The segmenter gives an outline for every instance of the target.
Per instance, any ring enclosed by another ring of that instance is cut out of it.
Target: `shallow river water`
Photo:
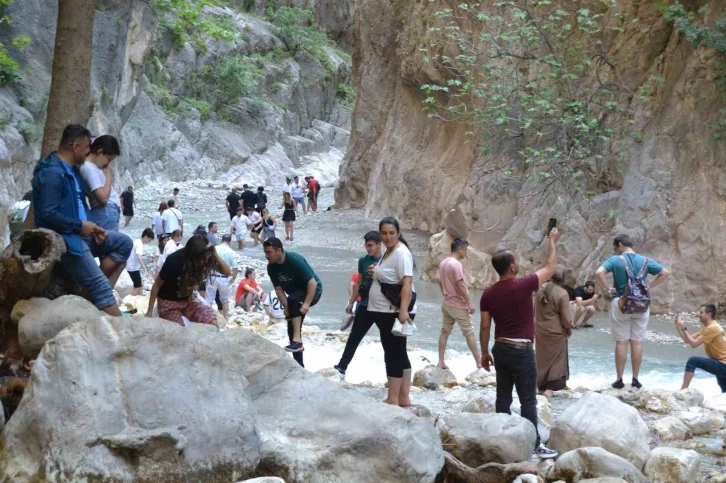
[[[348,280],[357,267],[357,258],[364,254],[362,237],[369,230],[378,228],[376,220],[366,220],[362,210],[332,211],[298,216],[294,243],[286,244],[286,249],[304,255],[320,277],[324,288],[321,300],[306,320],[306,325],[315,325],[326,331],[338,330],[348,295]],[[575,331],[569,345],[571,376],[568,386],[600,389],[614,381],[613,343],[609,335],[607,312],[599,312],[593,319],[596,328]],[[649,329],[649,339],[644,342],[645,358],[639,379],[647,389],[661,388],[674,390],[679,388],[685,362],[690,355],[704,355],[703,349],[692,350],[677,341],[671,318],[652,316]],[[418,308],[416,323],[419,330],[415,337],[409,338],[414,368],[437,361],[436,350],[441,324],[440,306],[442,297],[437,285],[415,279]],[[224,208],[225,190],[204,190],[205,200],[184,199],[188,209],[182,206],[187,234],[198,225],[214,221],[220,224],[219,236],[229,230],[229,218]],[[385,378],[377,330],[374,326],[349,367],[347,379],[354,383],[365,381],[382,382]],[[324,344],[305,344],[306,366],[313,371],[336,364],[343,347],[343,342],[330,340]],[[461,333],[455,329],[448,343],[447,362],[458,378],[462,379],[475,368]],[[150,224],[153,209],[160,199],[142,191],[138,197],[137,216],[125,232],[136,238],[142,229]],[[404,230],[420,269],[423,265],[429,234]],[[713,376],[698,372],[692,385],[709,397],[720,392]],[[265,261],[261,246],[252,247],[248,238],[248,246],[240,253],[244,256]],[[323,189],[320,202],[321,210],[333,204],[332,188]],[[278,189],[270,192],[270,205],[276,208],[279,201]],[[278,228],[278,237],[284,238],[284,228]],[[629,382],[630,373],[628,365],[624,382]],[[269,280],[263,280],[263,287],[271,289]],[[481,292],[473,291],[472,298],[477,300]],[[480,320],[477,312],[475,321]]]

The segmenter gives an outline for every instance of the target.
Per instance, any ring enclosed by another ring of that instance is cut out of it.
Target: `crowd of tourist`
[[[134,294],[143,294],[142,275],[154,274],[147,313],[184,325],[192,322],[217,325],[214,303],[227,319],[231,288],[239,273],[234,249],[244,249],[248,230],[255,245],[262,244],[273,291],[268,294],[260,287],[255,270],[247,267],[234,295],[234,305],[247,311],[262,310],[274,321],[287,323],[289,343],[285,348],[303,366],[302,325],[324,293],[321,280],[303,256],[287,250],[276,235],[277,219],[270,211],[265,187],[232,189],[225,202],[230,218],[229,231],[221,235],[216,220],[199,226],[183,246],[184,222],[178,187],[159,206],[149,225],[135,241],[118,231],[121,214],[127,226],[134,215],[134,194],[131,185],[118,197],[114,191],[111,164],[120,153],[118,141],[108,134],[94,139],[84,127],[72,124],[65,129],[58,149],[37,164],[34,170],[31,195],[35,226],[56,231],[64,238],[68,250],[59,262],[98,308],[111,315],[121,315],[112,290],[124,266],[133,280]],[[509,413],[515,389],[521,405],[521,415],[537,427],[537,392],[549,396],[565,387],[570,374],[568,347],[573,330],[589,326],[603,296],[596,292],[596,282],[589,280],[572,290],[566,288],[567,273],[557,262],[558,228],[553,228],[547,233],[548,251],[545,265],[534,273],[520,277],[518,254],[505,249],[497,251],[490,260],[499,280],[485,289],[479,301],[480,318],[479,345],[471,319],[477,308],[469,295],[469,283],[462,263],[467,257],[468,241],[458,238],[452,241],[450,254],[438,268],[439,287],[443,297],[437,367],[446,369],[446,347],[455,325],[460,328],[477,368],[496,369],[496,413]],[[413,280],[415,262],[396,218],[387,217],[363,237],[365,251],[351,280],[345,326],[353,325],[336,370],[344,377],[361,341],[374,325],[378,326],[388,382],[386,404],[410,407],[411,363],[407,354],[407,338],[416,334],[417,295]],[[611,297],[609,314],[616,368],[615,388],[622,388],[629,347],[633,388],[643,387],[638,378],[643,358],[643,343],[650,317],[650,290],[668,279],[669,272],[659,263],[635,252],[631,237],[621,234],[613,240],[613,254],[594,273],[601,290]],[[707,357],[690,357],[686,365],[682,386],[687,389],[697,368],[715,375],[722,391],[726,393],[726,335],[716,320],[716,306],[706,303],[699,308],[700,330],[691,336],[680,315],[674,321],[679,337],[691,347],[705,346]],[[297,177],[287,180],[281,195],[286,241],[294,241],[294,224],[300,204],[303,213],[316,212],[320,184],[311,176],[302,185]],[[158,258],[148,267],[143,258],[143,246],[158,238]],[[541,458],[551,458],[558,454],[541,444],[538,436],[534,452]],[[22,219],[26,204],[16,208]],[[613,284],[608,283],[605,275],[612,274]]]

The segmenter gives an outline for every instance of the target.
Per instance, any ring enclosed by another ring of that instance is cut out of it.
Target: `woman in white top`
[[[163,215],[164,211],[168,209],[168,204],[165,202],[161,202],[158,208],[158,210],[154,215],[152,222],[152,227],[156,236],[160,237],[166,233],[164,228]]]
[[[164,242],[164,246],[163,251],[161,255],[157,261],[157,269],[161,270],[167,257],[179,249],[179,245],[182,239],[182,231],[178,229],[171,233],[171,237],[166,239]]]
[[[111,169],[111,162],[117,158],[120,153],[119,143],[115,137],[108,135],[103,135],[93,139],[87,159],[81,167],[80,172],[84,182],[84,190],[89,202],[90,211],[88,213],[88,219],[104,229],[111,231],[118,231],[119,227],[120,214],[119,197],[113,187],[113,173]]]
[[[415,333],[413,318],[415,314],[415,304],[410,304],[416,298],[413,283],[413,257],[406,242],[401,235],[398,221],[394,218],[386,217],[379,224],[380,239],[386,247],[386,252],[379,264],[370,265],[374,281],[370,289],[368,307],[369,315],[379,328],[384,354],[388,384],[388,396],[384,403],[406,407],[411,405],[409,394],[411,383],[411,366],[406,349],[406,336]],[[390,289],[400,294],[400,302],[397,307],[383,292],[389,293]]]

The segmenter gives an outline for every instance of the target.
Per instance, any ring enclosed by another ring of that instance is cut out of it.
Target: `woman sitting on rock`
[[[183,325],[183,316],[193,322],[217,326],[217,318],[212,308],[205,304],[203,300],[194,294],[200,283],[209,279],[210,274],[215,271],[225,276],[231,276],[231,269],[227,264],[217,253],[214,245],[209,244],[207,238],[198,234],[189,239],[185,246],[181,249],[168,256],[153,285],[150,296],[147,317],[152,317],[154,306],[158,296],[158,312],[160,317]]]
[[[407,336],[413,335],[416,329],[413,320],[416,311],[413,278],[414,260],[406,242],[400,234],[399,223],[395,218],[386,217],[379,224],[379,232],[386,251],[379,263],[370,265],[369,272],[373,280],[369,293],[368,311],[369,316],[379,329],[388,380],[388,396],[384,403],[406,407],[411,405],[409,394],[411,383],[411,366],[406,349]]]
[[[540,393],[552,398],[553,392],[564,389],[569,376],[568,347],[568,340],[571,334],[571,327],[569,301],[569,295],[563,286],[565,275],[564,269],[558,267],[552,278],[539,289],[535,296],[536,348],[535,355],[537,367],[537,385]]]

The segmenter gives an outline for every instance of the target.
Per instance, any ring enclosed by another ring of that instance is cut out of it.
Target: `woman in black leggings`
[[[383,218],[379,224],[379,232],[386,251],[380,263],[370,267],[374,280],[369,293],[368,313],[379,329],[384,354],[388,383],[388,396],[384,403],[406,407],[411,405],[409,394],[411,383],[411,366],[406,349],[407,337],[393,334],[392,330],[397,319],[403,324],[409,322],[411,326],[414,318],[408,309],[414,293],[413,280],[413,258],[407,244],[401,235],[398,221],[394,217]],[[381,283],[400,286],[400,302],[397,307],[383,294]],[[411,312],[416,313],[414,306]]]

